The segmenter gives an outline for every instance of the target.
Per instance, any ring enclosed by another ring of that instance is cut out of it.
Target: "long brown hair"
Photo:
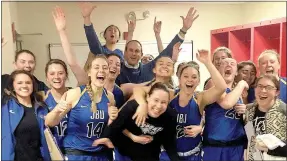
[[[14,99],[18,102],[13,84],[13,83],[15,80],[16,76],[20,74],[24,74],[28,76],[32,80],[33,86],[33,90],[30,96],[32,104],[34,104],[36,103],[41,106],[45,106],[46,105],[43,101],[43,100],[42,96],[37,93],[38,91],[38,86],[35,79],[34,80],[34,76],[28,72],[24,70],[16,70],[12,72],[8,79],[8,84],[6,88],[4,90],[4,94],[2,98],[2,104],[6,104],[10,99]]]

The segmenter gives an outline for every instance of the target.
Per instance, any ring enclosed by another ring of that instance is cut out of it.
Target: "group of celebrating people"
[[[121,32],[117,26],[111,25],[105,29],[104,34],[106,44],[102,46],[91,21],[91,13],[96,7],[91,3],[82,1],[79,5],[84,21],[84,28],[90,50],[88,58],[84,68],[80,66],[71,47],[66,30],[66,19],[63,10],[57,6],[53,11],[53,16],[56,28],[59,34],[67,63],[58,59],[51,59],[46,65],[45,70],[47,86],[33,75],[36,63],[35,55],[30,50],[22,50],[16,53],[14,63],[16,70],[9,75],[2,75],[2,109],[2,160],[24,160],[47,161],[51,160],[49,149],[44,133],[45,128],[50,128],[61,151],[65,155],[64,160],[91,160],[104,161],[108,160],[123,161],[151,161],[155,160],[166,161],[233,161],[254,160],[255,152],[259,152],[264,160],[269,157],[286,160],[287,146],[281,146],[270,150],[266,144],[254,137],[265,134],[272,134],[286,144],[286,78],[280,77],[280,58],[276,50],[268,49],[262,52],[258,59],[259,73],[252,61],[237,62],[233,57],[232,52],[227,47],[218,47],[212,54],[206,50],[198,50],[196,57],[198,61],[205,65],[211,76],[204,84],[204,88],[201,92],[196,90],[201,80],[200,75],[199,64],[194,61],[180,63],[176,71],[179,82],[177,87],[173,84],[174,66],[181,51],[180,46],[184,41],[185,35],[199,16],[194,8],[190,8],[186,16],[182,17],[182,27],[164,50],[160,36],[161,22],[155,20],[153,25],[158,47],[159,55],[155,58],[149,55],[143,56],[142,46],[139,41],[133,39],[133,34],[136,27],[136,21],[128,22],[128,36],[124,52],[116,48],[116,43],[120,40]],[[78,86],[73,88],[64,86],[68,76],[67,65],[70,67],[78,82]],[[247,137],[248,130],[243,127],[250,121],[254,128],[250,130],[255,134],[251,139]]]

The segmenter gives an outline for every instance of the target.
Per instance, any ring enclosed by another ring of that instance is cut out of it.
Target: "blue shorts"
[[[244,161],[244,147],[242,144],[242,146],[224,147],[215,147],[207,146],[203,147],[202,152],[203,161]]]
[[[180,157],[180,160],[183,161],[201,161],[202,157],[201,156],[201,152],[197,152],[199,153],[186,157]],[[167,153],[165,152],[167,151],[162,151],[160,155],[160,161],[170,161],[170,159]]]
[[[121,155],[117,149],[118,148],[114,148],[114,161],[132,161],[129,157]]]

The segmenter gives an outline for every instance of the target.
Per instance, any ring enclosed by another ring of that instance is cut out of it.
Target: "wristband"
[[[180,32],[184,34],[188,33],[186,32],[181,29],[180,28]]]

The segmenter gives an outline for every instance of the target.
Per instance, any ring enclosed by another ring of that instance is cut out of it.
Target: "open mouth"
[[[58,80],[56,82],[54,79],[53,83],[57,84],[62,82]]]
[[[227,77],[231,75],[232,71],[231,73],[231,69],[227,69],[224,73],[226,77],[227,75]]]
[[[117,72],[114,70],[110,70],[109,73],[111,74],[115,74]]]
[[[105,79],[105,77],[103,76],[97,76],[96,79],[102,81],[106,80]]]
[[[259,99],[261,100],[265,100],[269,97],[265,96],[259,96]]]
[[[161,110],[157,108],[153,107],[152,109],[154,114],[159,115]]]
[[[194,85],[186,84],[186,88],[190,89],[193,88]]]
[[[115,35],[111,35],[111,38],[115,38]]]
[[[274,72],[274,70],[272,69],[267,69],[266,72],[266,74],[273,74]]]
[[[28,92],[29,90],[26,88],[20,88],[20,91],[24,92]]]

